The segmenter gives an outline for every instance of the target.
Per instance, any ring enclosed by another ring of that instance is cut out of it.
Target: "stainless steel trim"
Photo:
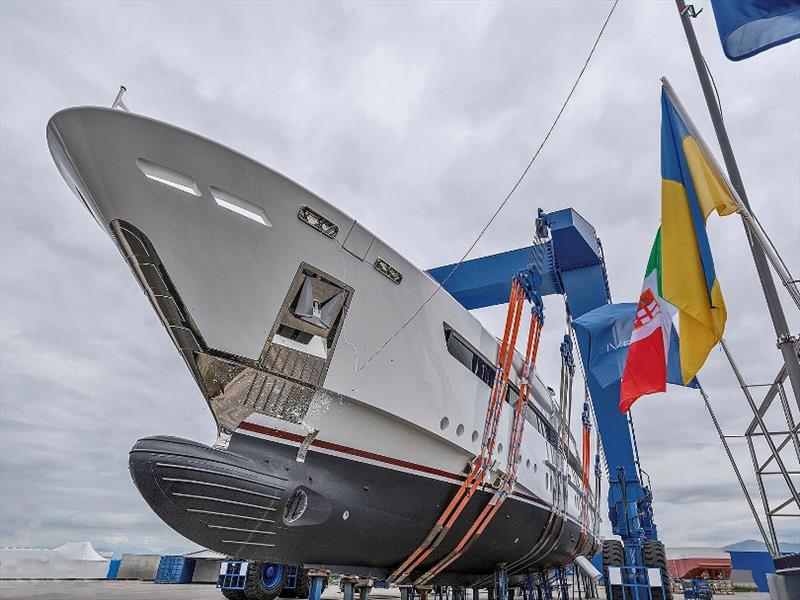
[[[161,477],[162,481],[165,481],[181,483],[193,484],[227,490],[241,492],[257,496],[274,500],[281,500],[279,496],[272,495],[227,485],[181,478]]]
[[[223,526],[209,524],[207,527],[215,529],[224,530],[235,531],[249,533],[268,535],[276,535],[276,532],[272,531],[253,530],[251,529],[239,528]]]
[[[256,542],[243,541],[229,540],[219,540],[223,543],[227,543],[239,545],[246,545],[266,547],[275,547],[275,544],[262,543]]]
[[[235,518],[263,522],[273,524],[277,521],[270,519],[265,519],[257,517],[253,517],[242,515],[212,511],[202,509],[188,508],[187,512],[217,516],[229,518]]]
[[[298,212],[298,219],[321,233],[330,239],[334,239],[337,235],[340,227],[310,207],[303,205]]]
[[[239,476],[197,467],[186,466],[167,463],[156,463],[156,467],[172,468],[203,473],[208,474],[221,476],[249,483],[253,483],[253,480]],[[277,489],[281,491],[285,491],[285,488],[277,485],[259,482],[260,485]],[[263,474],[265,476],[280,479],[273,475]],[[257,476],[263,475],[255,472],[252,475]]]
[[[373,264],[374,268],[380,273],[389,279],[394,283],[398,285],[402,282],[403,277],[402,273],[391,265],[381,257],[376,257],[376,258]]]
[[[170,492],[171,496],[205,500],[253,508],[266,511],[277,511],[277,509],[273,507],[269,507],[236,501],[219,498],[200,495],[175,492]]]

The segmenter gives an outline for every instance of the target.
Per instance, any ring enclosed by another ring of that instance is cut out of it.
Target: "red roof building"
[[[716,558],[688,557],[686,558],[668,559],[668,569],[671,575],[675,579],[683,579],[702,578],[715,580],[722,579],[729,579],[731,575],[731,562],[730,558]]]

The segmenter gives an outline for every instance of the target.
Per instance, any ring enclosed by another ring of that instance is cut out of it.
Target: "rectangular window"
[[[448,352],[480,379],[489,387],[493,387],[497,369],[492,364],[469,345],[464,338],[457,333],[448,325],[444,323],[444,333]],[[526,416],[527,421],[533,425],[535,424],[540,433],[553,445],[557,445],[557,434],[535,407],[533,403],[529,401]],[[513,406],[516,406],[519,391],[515,385],[509,382],[505,400]]]
[[[444,333],[448,352],[489,387],[493,387],[495,376],[495,367],[486,359],[471,347],[462,337],[446,324],[444,324]]]

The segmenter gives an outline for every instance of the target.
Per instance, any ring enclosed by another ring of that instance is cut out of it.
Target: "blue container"
[[[107,580],[116,580],[119,569],[120,568],[121,560],[120,558],[115,558],[110,561],[108,570],[107,575]]]
[[[736,570],[738,569],[751,571],[753,580],[760,592],[769,592],[766,575],[775,572],[774,562],[772,557],[767,551],[735,551],[729,550],[731,561],[732,569]]]
[[[155,578],[155,583],[191,583],[195,565],[194,559],[189,559],[182,556],[173,555],[171,556],[163,556],[160,561],[158,569]]]

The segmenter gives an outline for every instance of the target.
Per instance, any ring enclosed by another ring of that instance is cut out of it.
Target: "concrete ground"
[[[5,600],[224,600],[223,596],[213,584],[190,584],[186,585],[168,584],[155,584],[151,582],[131,581],[43,581],[18,581],[0,580],[0,599]],[[769,600],[768,593],[748,592],[727,596],[716,596],[721,600]],[[377,589],[371,595],[372,600],[386,600],[399,598],[399,591],[395,589]],[[341,600],[341,593],[334,587],[329,587],[322,596],[322,600]],[[683,597],[678,595],[675,600],[679,600]]]
[[[0,580],[0,600],[7,600],[225,600],[221,593],[214,584],[158,584],[140,581],[88,581],[66,580]],[[399,590],[374,590],[370,597],[375,600],[395,600],[399,598]],[[335,586],[330,586],[322,595],[322,600],[341,600],[342,595]]]

